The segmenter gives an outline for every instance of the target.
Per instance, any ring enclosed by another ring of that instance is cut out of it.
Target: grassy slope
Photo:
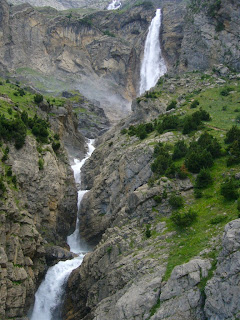
[[[240,165],[236,165],[229,167],[226,166],[227,155],[215,160],[211,172],[214,182],[211,186],[203,190],[203,197],[196,200],[193,194],[184,199],[186,208],[190,207],[198,213],[198,219],[189,227],[180,229],[175,226],[169,217],[164,217],[159,214],[156,221],[152,226],[152,237],[154,238],[159,235],[154,229],[156,224],[160,221],[166,221],[167,225],[166,232],[175,231],[167,241],[172,244],[169,254],[165,279],[169,277],[174,267],[187,262],[192,258],[205,250],[204,256],[216,259],[219,248],[220,237],[227,222],[237,218],[239,214],[236,201],[226,201],[220,193],[220,189],[221,185],[227,176],[240,172]],[[183,101],[178,110],[177,108],[174,114],[190,114],[196,111],[201,107],[210,113],[212,119],[210,122],[206,122],[201,132],[206,131],[218,139],[224,149],[228,146],[223,142],[227,131],[235,124],[239,127],[239,122],[235,119],[240,113],[240,81],[236,79],[232,80],[226,79],[225,85],[217,85],[215,77],[203,74],[204,75],[197,74],[198,82],[200,87],[204,81],[210,84],[200,91],[194,89],[192,93],[186,93],[186,88],[178,87],[172,95],[162,88],[163,83],[158,85],[154,90],[155,96],[160,100],[170,101],[176,99],[181,96],[180,101]],[[200,132],[194,132],[184,137],[188,142],[199,136]],[[198,100],[200,104],[196,109],[191,109],[190,105],[194,98]],[[221,91],[227,87],[233,88],[228,96],[222,96]],[[155,131],[145,138],[151,140],[150,145],[154,137],[159,136]],[[194,184],[196,175],[189,173],[189,177]],[[187,76],[195,78],[196,74],[192,73]],[[175,132],[176,135],[182,137],[181,132]],[[184,161],[180,160],[175,163],[180,165]],[[157,206],[152,210],[159,210]],[[145,100],[147,96],[140,98]],[[157,257],[157,247],[156,249],[156,259]]]

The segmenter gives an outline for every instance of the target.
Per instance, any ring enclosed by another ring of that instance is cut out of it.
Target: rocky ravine
[[[57,153],[52,149],[52,144],[39,145],[33,135],[28,135],[24,145],[19,151],[10,143],[1,145],[0,158],[2,159],[4,150],[9,147],[8,158],[5,162],[1,161],[0,169],[6,190],[0,197],[0,272],[1,276],[0,303],[0,319],[24,319],[33,301],[36,290],[46,271],[47,267],[61,260],[73,258],[67,249],[66,238],[75,227],[77,204],[77,192],[67,153],[64,147],[64,143],[71,144],[73,150],[79,150],[74,153],[80,156],[84,154],[85,143],[83,138],[77,130],[78,120],[72,113],[70,105],[59,108],[53,106],[52,110],[56,114],[49,119],[55,132],[60,135],[61,147]],[[46,109],[49,105],[45,102],[40,104],[38,111],[39,116],[47,118]],[[16,175],[16,188],[6,174],[8,168],[12,169],[12,175]],[[44,162],[42,171],[39,165],[40,157]],[[17,109],[20,111],[21,105]]]

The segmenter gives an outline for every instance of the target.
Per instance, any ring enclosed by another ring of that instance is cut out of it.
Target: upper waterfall
[[[112,0],[112,2],[108,5],[107,10],[116,10],[120,8],[121,7],[121,3],[120,0]]]
[[[145,91],[150,89],[151,87],[155,86],[160,76],[164,75],[168,71],[164,60],[162,56],[160,41],[161,16],[161,9],[157,9],[155,17],[152,20],[148,32],[145,44],[144,51],[144,55],[141,67],[140,78],[140,95],[144,93]]]

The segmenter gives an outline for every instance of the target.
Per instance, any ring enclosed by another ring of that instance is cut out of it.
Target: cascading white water
[[[159,78],[167,72],[167,68],[164,60],[162,56],[160,41],[161,15],[161,9],[157,9],[155,17],[152,20],[150,25],[145,43],[144,51],[144,55],[141,67],[140,78],[140,95],[154,86],[155,86]]]
[[[118,0],[114,0],[108,5],[107,10],[116,10],[120,8],[121,6],[121,2]]]
[[[35,302],[32,314],[30,318],[32,320],[61,320],[60,312],[60,308],[62,299],[64,292],[64,286],[71,272],[79,266],[82,262],[84,256],[80,241],[79,228],[79,219],[77,216],[76,228],[73,234],[68,237],[67,240],[68,243],[72,252],[79,255],[74,259],[65,261],[61,261],[52,267],[48,269],[47,273],[44,280],[39,287],[35,295]],[[94,140],[89,140],[88,147],[88,152],[85,158],[81,161],[74,159],[74,164],[72,168],[74,172],[74,176],[77,186],[80,186],[81,181],[80,174],[81,169],[86,160],[89,158],[94,150],[94,145],[93,147]],[[78,210],[83,196],[88,190],[78,190]]]

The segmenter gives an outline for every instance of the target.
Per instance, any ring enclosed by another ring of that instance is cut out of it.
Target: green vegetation
[[[177,101],[176,100],[172,100],[168,106],[167,107],[166,111],[173,109],[175,109],[177,105]]]
[[[197,218],[197,212],[193,210],[190,207],[190,209],[182,211],[176,211],[172,213],[171,218],[171,219],[174,223],[177,226],[181,228],[181,227],[185,227],[189,226],[195,222]]]
[[[190,93],[185,93],[183,88],[179,88],[172,94],[166,93],[162,87],[168,82],[168,78],[164,77],[159,80],[157,86],[151,90],[151,95],[160,100],[169,101],[167,105],[176,100],[179,108],[172,110],[171,114],[160,115],[152,121],[152,131],[145,134],[145,141],[154,148],[151,167],[153,174],[148,183],[149,188],[156,187],[166,181],[167,186],[169,180],[176,184],[180,183],[174,179],[188,178],[194,186],[193,190],[176,195],[174,190],[166,186],[161,193],[154,196],[153,212],[156,220],[155,225],[160,221],[166,221],[166,233],[175,232],[166,240],[169,244],[169,256],[167,260],[167,268],[165,279],[169,277],[174,267],[187,262],[206,248],[211,249],[205,256],[211,258],[213,253],[209,240],[217,236],[223,229],[226,223],[240,216],[240,181],[234,178],[235,174],[240,172],[240,124],[236,119],[236,114],[239,110],[240,96],[240,80],[231,80],[225,78],[226,83],[222,86],[215,84],[215,79],[209,74],[196,73],[185,76],[196,78],[200,84],[205,81],[212,84],[211,88],[197,89]],[[132,135],[136,135],[137,127],[144,128],[144,122],[122,131],[128,141]],[[173,139],[167,143],[160,143],[161,136],[167,132],[172,132]],[[171,217],[163,215],[162,210],[169,203],[173,211]],[[154,221],[152,227],[152,239],[160,234],[154,228]],[[148,98],[146,94],[138,99],[139,104]],[[179,207],[171,204],[179,203],[175,198],[180,196]]]
[[[174,194],[172,194],[169,199],[169,204],[171,205],[173,209],[178,209],[183,207],[184,205],[184,200],[182,196],[178,196]]]
[[[44,168],[44,160],[41,158],[38,160],[39,170],[43,170]]]
[[[151,236],[151,228],[150,230],[151,226],[152,225],[147,224],[149,225],[146,225],[146,227],[145,234],[146,238],[150,238]]]

